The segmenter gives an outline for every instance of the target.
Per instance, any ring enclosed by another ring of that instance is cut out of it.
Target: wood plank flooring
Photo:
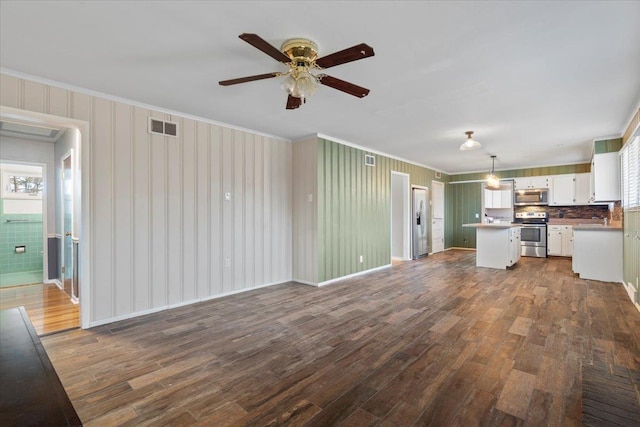
[[[37,284],[35,285],[17,286],[0,289],[0,309],[4,309],[24,306],[31,321],[38,335],[47,334],[72,328],[79,328],[79,306],[71,302],[69,295],[53,284]]]
[[[84,425],[307,425],[311,426],[512,425],[580,425],[582,421],[582,366],[597,365],[638,370],[640,364],[640,313],[633,307],[621,285],[579,279],[571,273],[571,260],[524,258],[510,271],[475,268],[475,252],[450,251],[320,288],[288,283],[85,330],[73,330],[41,339]]]

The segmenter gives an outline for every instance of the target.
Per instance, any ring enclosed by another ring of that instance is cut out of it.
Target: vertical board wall
[[[403,172],[410,175],[410,184],[428,187],[435,178],[435,171],[405,162],[365,151],[325,139],[319,138],[317,142],[318,222],[317,232],[318,240],[318,273],[317,282],[319,283],[390,264],[391,258],[390,214],[391,210],[391,171]],[[364,165],[364,154],[373,154],[376,162],[374,167]],[[447,177],[443,174],[441,180],[446,181]],[[361,254],[364,262],[359,261]]]
[[[90,162],[81,166],[88,169],[91,177],[89,220],[91,224],[91,323],[95,324],[251,288],[289,281],[292,275],[292,227],[291,144],[280,140],[190,119],[173,116],[123,103],[0,74],[0,105],[87,121],[91,134],[82,142],[90,144]],[[179,138],[148,134],[147,127],[148,116],[179,122]],[[230,200],[224,200],[224,193],[230,193]]]

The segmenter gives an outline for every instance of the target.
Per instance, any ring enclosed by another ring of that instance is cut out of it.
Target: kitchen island
[[[520,259],[521,253],[520,236],[521,228],[521,224],[503,223],[475,223],[471,224],[463,224],[463,227],[476,228],[476,266],[500,269],[505,269],[513,265]]]

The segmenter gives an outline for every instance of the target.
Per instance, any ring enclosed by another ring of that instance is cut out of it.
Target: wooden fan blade
[[[227,80],[221,81],[218,83],[223,86],[227,86],[242,83],[258,80],[266,79],[280,76],[280,73],[269,73],[265,74],[257,75]]]
[[[370,90],[356,85],[327,75],[320,76],[320,83],[349,94],[357,97],[362,98],[369,94]]]
[[[287,99],[286,109],[296,109],[300,107],[302,103],[302,99],[289,95]]]
[[[335,66],[369,57],[374,56],[373,48],[363,43],[332,54],[320,58],[315,61],[316,65],[326,69]]]
[[[257,35],[250,33],[244,33],[239,36],[240,38],[273,58],[278,61],[284,63],[290,63],[291,59],[272,45]]]

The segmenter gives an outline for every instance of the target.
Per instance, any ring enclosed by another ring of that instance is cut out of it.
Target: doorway
[[[429,191],[427,187],[412,186],[412,191],[412,244],[413,249],[412,254],[414,260],[429,255],[431,242],[429,238],[430,213],[429,204]]]
[[[411,228],[410,211],[410,177],[408,174],[392,171],[391,174],[391,254],[392,260],[411,260],[411,237],[410,232]]]
[[[81,163],[89,161],[88,141],[84,141],[84,135],[90,135],[88,122],[8,107],[0,105],[0,120],[3,124],[10,123],[5,127],[23,135],[11,135],[11,141],[7,144],[6,134],[1,132],[3,157],[9,156],[11,160],[27,160],[37,152],[46,156],[45,167],[47,183],[43,196],[43,215],[48,215],[48,220],[42,218],[46,231],[43,244],[43,275],[38,284],[9,293],[2,292],[2,309],[9,303],[15,306],[24,305],[38,333],[50,333],[79,326],[90,327],[89,300],[89,268],[87,248],[80,244],[80,236],[88,246],[89,240],[88,204],[80,202],[84,192],[88,195],[88,188],[81,184],[88,182],[88,172],[82,170]],[[29,128],[35,129],[30,133]]]
[[[444,240],[444,183],[437,181],[432,181],[432,253],[443,252],[445,247]]]

